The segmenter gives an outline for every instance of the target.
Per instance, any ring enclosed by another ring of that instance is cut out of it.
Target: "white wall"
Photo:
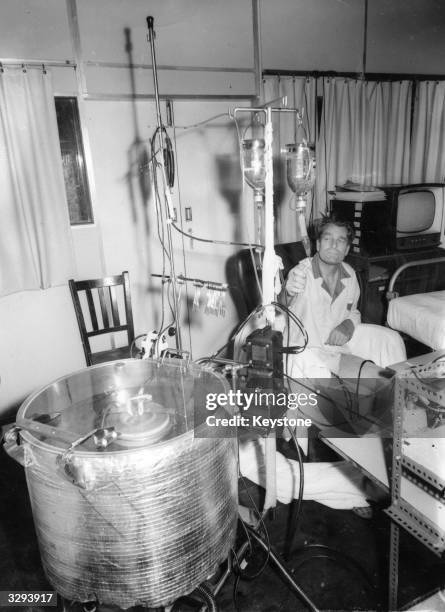
[[[131,31],[133,63],[150,64],[145,17],[154,15],[160,91],[165,94],[252,95],[254,91],[251,0],[94,0],[77,0],[81,49],[87,94],[92,98],[105,94],[124,96],[132,93],[124,29]],[[90,177],[96,225],[73,229],[78,279],[130,270],[137,333],[157,327],[160,315],[159,282],[151,280],[150,273],[162,271],[161,251],[155,230],[153,197],[144,204],[136,175],[129,172],[137,134],[145,144],[156,126],[152,101],[143,100],[85,99],[82,108],[87,150],[91,157]],[[67,285],[46,291],[20,293],[0,300],[0,416],[35,388],[84,365],[84,359]],[[253,238],[251,191],[242,192],[239,173],[237,142],[233,123],[223,117],[205,127],[176,130],[178,179],[174,193],[174,205],[179,209],[191,206],[193,222],[184,224],[185,230],[204,237],[245,240],[249,229]],[[276,69],[361,71],[364,0],[277,0],[261,2],[263,66]],[[373,0],[369,1],[368,71],[444,72],[444,7],[439,0]],[[0,58],[75,60],[65,3],[61,0],[3,0],[0,4]],[[195,359],[223,345],[237,318],[230,302],[226,319],[186,310],[184,299],[181,313],[185,348],[192,348]],[[225,281],[224,266],[233,249],[183,240],[175,236],[177,272],[209,280]],[[174,100],[176,126],[192,125],[237,106],[250,105],[246,100]],[[53,68],[54,88],[56,95],[76,95],[78,86],[73,68]],[[138,68],[135,72],[136,94],[153,92],[151,70]],[[165,70],[162,66],[205,67],[209,70]],[[97,66],[90,62],[120,62],[123,67]],[[189,300],[193,299],[193,287],[189,287]],[[217,69],[226,67],[233,69],[226,73]]]
[[[106,68],[83,64],[88,96],[118,94],[121,98],[132,93],[123,29],[129,27],[133,44],[133,62],[150,63],[145,16],[148,9],[155,19],[158,62],[193,66],[197,64],[214,67],[248,68],[251,72],[159,71],[161,93],[254,94],[251,10],[250,0],[201,3],[186,2],[188,10],[177,9],[177,20],[163,2],[151,2],[149,9],[144,1],[132,0],[130,12],[128,2],[109,0],[92,3],[80,0],[78,6],[82,58],[86,61],[121,62],[122,68]],[[87,99],[82,108],[88,153],[91,160],[91,180],[95,225],[72,228],[76,265],[76,278],[88,278],[130,270],[136,334],[157,328],[160,321],[160,282],[150,278],[152,272],[162,273],[161,250],[157,236],[153,193],[145,203],[141,194],[138,169],[134,164],[138,138],[145,148],[156,126],[154,102],[145,100],[101,100]],[[2,322],[0,364],[0,412],[6,412],[37,387],[83,366],[84,358],[67,285],[46,291],[21,293],[0,300],[0,318]],[[177,131],[177,179],[173,197],[176,208],[192,206],[193,220],[185,229],[204,236],[232,239],[240,217],[232,214],[218,178],[220,158],[229,156],[236,167],[238,155],[234,124],[226,116],[206,127]],[[0,5],[0,57],[7,58],[74,60],[65,5],[58,0],[50,4],[45,0],[20,0]],[[184,348],[193,351],[194,357],[202,356],[222,345],[236,322],[235,311],[229,302],[225,320],[188,310],[183,290],[181,311]],[[185,258],[181,249],[182,239],[174,235],[176,272],[223,283],[225,260],[234,249],[207,247],[185,240]],[[196,100],[174,103],[176,124],[190,125],[217,114],[225,113],[235,105],[249,106],[249,100],[226,102]],[[75,95],[78,89],[73,68],[54,68],[54,90],[56,95]],[[153,92],[152,71],[139,69],[135,71],[136,94]],[[235,177],[237,198],[241,194],[240,173]],[[236,10],[239,17],[236,27],[231,25],[231,15]],[[189,287],[188,299],[193,300],[193,287]]]
[[[262,0],[261,7],[263,38],[262,51],[264,69],[311,70],[349,72],[361,72],[363,63],[364,17],[365,0],[280,0],[273,2]],[[368,0],[368,17],[366,63],[366,72],[398,73],[444,74],[445,46],[445,3],[441,0]]]

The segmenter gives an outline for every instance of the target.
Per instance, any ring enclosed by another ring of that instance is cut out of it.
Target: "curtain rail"
[[[201,66],[169,65],[158,65],[158,70],[173,71],[185,71],[212,72],[235,73],[246,73],[250,74],[254,72],[254,68],[240,67],[221,67]],[[86,60],[82,63],[88,67],[98,67],[122,69],[127,69],[131,68],[140,69],[152,69],[152,65],[144,63],[132,63],[132,64],[120,62]]]
[[[289,70],[267,69],[262,71],[263,77],[268,76],[312,77],[317,78],[327,77],[328,78],[347,78],[359,80],[366,80],[370,81],[374,80],[383,81],[387,80],[396,81],[411,80],[419,81],[426,80],[430,81],[441,80],[445,80],[445,74],[424,74],[402,73],[377,73],[369,72],[364,74],[357,72],[318,71],[301,71]]]
[[[76,63],[71,60],[52,60],[38,59],[40,60],[32,59],[8,58],[0,58],[0,64],[4,66],[23,66],[21,65],[30,66],[40,66],[44,65],[48,67],[67,67],[76,68]]]

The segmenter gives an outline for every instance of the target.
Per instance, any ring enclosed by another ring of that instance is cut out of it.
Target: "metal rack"
[[[419,397],[427,409],[432,405],[439,415],[443,407],[445,417],[445,361],[438,361],[405,370],[397,375],[395,387],[391,506],[385,511],[391,519],[389,591],[389,610],[397,610],[399,543],[399,528],[402,527],[439,557],[443,556],[445,549],[445,478],[444,461],[440,461],[440,455],[445,456],[445,437],[443,425],[437,437],[433,437],[434,429],[421,428],[416,431],[407,432],[406,417],[408,397]],[[432,381],[444,379],[444,385],[433,386]],[[434,464],[434,454],[437,460]]]

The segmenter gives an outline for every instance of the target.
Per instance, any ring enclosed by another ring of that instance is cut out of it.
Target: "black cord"
[[[237,596],[239,584],[241,577],[240,578],[241,569],[240,564],[236,552],[232,547],[232,553],[236,561],[237,571],[234,566],[234,570],[235,578],[234,582],[232,596],[234,605],[236,612],[239,612],[237,601]],[[246,533],[248,533],[247,531],[246,529]]]
[[[130,346],[130,357],[133,358],[134,358],[133,351],[136,346],[136,341],[141,338],[146,337],[147,334],[140,334],[134,338]],[[141,354],[141,351],[138,349],[139,354]]]
[[[189,297],[189,287],[186,282],[185,291],[185,302],[187,313],[187,322],[189,341],[190,348],[192,347],[191,328],[192,321],[191,308]],[[179,207],[179,215],[181,228],[184,226],[183,219],[183,210],[181,192],[181,185],[179,167],[177,170],[177,191]],[[173,126],[173,133],[174,153],[177,159],[179,159],[177,148],[177,139],[174,112],[174,107],[172,102],[171,109],[171,119]],[[187,266],[184,236],[181,236],[182,256],[184,273],[187,277]]]
[[[233,246],[239,246],[251,248],[254,247],[258,249],[264,250],[264,246],[259,244],[253,243],[246,243],[230,241],[219,240],[202,238],[195,235],[191,235],[185,232],[180,228],[173,222],[171,222],[171,225],[175,230],[184,235],[188,238],[192,238],[192,240],[196,240],[201,242],[213,244],[219,244]]]
[[[261,575],[267,566],[270,558],[270,541],[268,532],[261,513],[258,508],[246,484],[244,476],[240,473],[239,477],[249,498],[249,499],[253,506],[253,509],[258,518],[258,526],[260,526],[264,534],[267,545],[267,551],[266,558],[259,570],[253,574],[248,574],[240,569],[240,578],[244,580],[251,581],[255,579]],[[240,518],[242,524],[246,531],[248,531],[244,524],[244,521]],[[252,543],[249,537],[249,545],[251,551],[252,549]],[[258,531],[256,527],[254,531]]]
[[[326,559],[337,562],[339,557],[345,562],[357,570],[364,579],[367,585],[371,590],[375,591],[375,586],[374,586],[364,570],[356,561],[334,549],[330,549],[330,548],[323,545],[317,545],[319,544],[313,546],[319,547],[328,551],[332,551],[332,554],[319,554],[311,555],[303,559],[296,565],[293,564],[293,570],[296,572],[301,566],[309,561],[316,559]],[[305,552],[303,548],[301,552]]]
[[[286,313],[294,322],[298,327],[303,337],[304,343],[303,347],[288,347],[288,349],[296,348],[300,349],[297,351],[292,351],[292,353],[297,354],[304,351],[308,343],[308,335],[306,330],[303,324],[299,318],[286,306],[278,302],[275,301],[270,304]]]
[[[297,507],[295,513],[293,512],[288,525],[285,552],[285,558],[288,558],[292,550],[294,536],[301,512],[304,488],[304,466],[297,438],[293,429],[289,428],[292,439],[295,445],[298,458],[300,480],[299,481],[299,489],[297,501]],[[293,506],[291,504],[292,510],[293,510]]]
[[[431,361],[430,361],[428,365],[434,364],[435,363],[445,358],[445,353],[443,354],[438,356],[434,359]]]
[[[335,409],[339,410],[338,406],[334,400],[326,395],[323,394],[318,390],[310,386],[303,383],[300,379],[296,379],[292,377],[286,373],[283,373],[284,376],[291,381],[303,387],[308,390],[313,392],[317,395],[328,401],[333,405]],[[337,423],[322,423],[320,422],[316,423],[320,426],[331,427],[336,427],[341,425],[348,424],[348,420],[344,420]],[[301,411],[300,407],[300,411],[305,417],[306,415]]]
[[[151,141],[151,148],[153,152],[155,148],[156,137],[162,131],[164,144],[163,155],[165,174],[168,186],[172,188],[174,184],[175,174],[175,166],[173,150],[171,141],[166,130],[165,126],[160,126],[162,127],[157,127],[152,136]]]
[[[350,392],[347,388],[343,380],[340,376],[333,372],[330,373],[336,378],[340,384],[341,387],[347,403],[346,410],[353,416],[355,415],[354,406],[353,400]]]
[[[159,165],[156,159],[156,152],[154,150],[154,137],[151,141],[153,166],[153,180],[154,196],[157,225],[157,233],[162,249],[162,270],[163,276],[165,275],[166,259],[168,259],[171,269],[172,263],[168,251],[165,245],[164,222],[162,209],[157,178],[157,168]],[[161,316],[160,329],[163,328],[165,316],[165,303],[164,284],[161,285]],[[174,318],[174,311],[169,301],[170,310]]]
[[[357,377],[357,381],[355,395],[355,401],[357,413],[358,413],[359,409],[359,391],[360,379],[363,368],[366,363],[371,363],[375,365],[375,361],[368,359],[364,359],[360,365]]]

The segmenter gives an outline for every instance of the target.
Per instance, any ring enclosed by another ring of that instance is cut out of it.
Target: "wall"
[[[72,68],[53,68],[54,94],[79,96],[96,224],[73,229],[78,279],[130,270],[137,333],[158,327],[160,319],[160,284],[149,275],[162,270],[162,253],[157,236],[153,195],[147,176],[138,171],[138,156],[145,153],[156,124],[153,101],[141,97],[153,91],[151,70],[142,66],[150,63],[146,23],[147,12],[154,16],[160,91],[173,97],[176,137],[178,178],[174,192],[174,204],[183,219],[185,207],[192,207],[193,220],[183,225],[185,231],[203,237],[243,240],[253,236],[251,191],[243,188],[239,174],[237,138],[233,123],[225,115],[204,126],[183,129],[238,106],[248,106],[254,93],[252,11],[251,0],[153,0],[148,4],[142,0],[77,0],[4,0],[0,5],[0,58],[82,61],[76,75]],[[0,415],[21,401],[34,388],[85,365],[67,285],[46,291],[17,294],[0,300],[0,378]],[[262,0],[261,5],[262,55],[264,69],[360,71],[362,66],[364,0]],[[443,72],[444,46],[444,8],[438,0],[374,0],[369,2],[368,71]],[[237,320],[230,300],[225,320],[191,310],[194,288],[189,286],[187,300],[183,289],[181,311],[184,345],[197,358],[223,345]],[[177,273],[223,282],[225,261],[234,250],[174,236]],[[68,16],[73,5],[77,10],[81,46],[76,50]]]
[[[81,69],[77,71],[84,96],[79,99],[89,166],[95,225],[72,228],[78,279],[130,270],[136,334],[160,327],[161,283],[149,274],[163,272],[162,253],[157,235],[155,208],[149,172],[139,169],[140,154],[149,155],[149,141],[157,124],[153,100],[136,98],[153,92],[152,71],[140,65],[150,63],[146,21],[147,2],[133,0],[131,6],[122,0],[79,1],[75,4],[79,20]],[[239,228],[242,191],[235,126],[226,114],[231,107],[251,105],[247,96],[254,94],[251,0],[230,1],[226,3],[185,1],[183,7],[166,2],[150,2],[150,13],[154,16],[160,92],[174,96],[190,95],[191,100],[173,100],[176,124],[186,126],[216,115],[226,115],[204,127],[176,130],[177,176],[173,199],[181,221],[185,206],[192,207],[193,221],[183,228],[205,237],[233,240],[245,236]],[[0,370],[0,415],[11,410],[32,390],[85,365],[67,285],[46,291],[19,293],[0,300],[1,337]],[[0,58],[13,58],[76,61],[76,48],[72,40],[68,16],[71,3],[58,0],[18,0],[0,5]],[[233,306],[229,301],[225,318],[212,317],[191,309],[194,287],[181,290],[181,321],[184,349],[193,350],[193,357],[204,356],[224,343],[237,320]],[[183,239],[174,235],[176,273],[216,281],[225,282],[224,265],[233,248],[184,241],[186,256],[182,253]],[[77,95],[79,86],[73,68],[52,67],[55,95]],[[228,196],[221,182],[230,166],[232,188]],[[191,70],[173,70],[161,68],[172,64],[185,66]],[[236,10],[239,18],[233,27],[231,16]],[[193,99],[199,93],[215,99]],[[205,71],[195,70],[204,63]],[[166,323],[171,313],[165,312]]]
[[[281,0],[275,2],[261,1],[263,68],[268,69],[311,70],[349,72],[361,72],[363,65],[364,17],[365,0]],[[445,44],[445,4],[440,0],[368,0],[368,18],[366,56],[366,72],[396,73],[444,74]],[[278,13],[280,17],[280,28],[276,27]]]

